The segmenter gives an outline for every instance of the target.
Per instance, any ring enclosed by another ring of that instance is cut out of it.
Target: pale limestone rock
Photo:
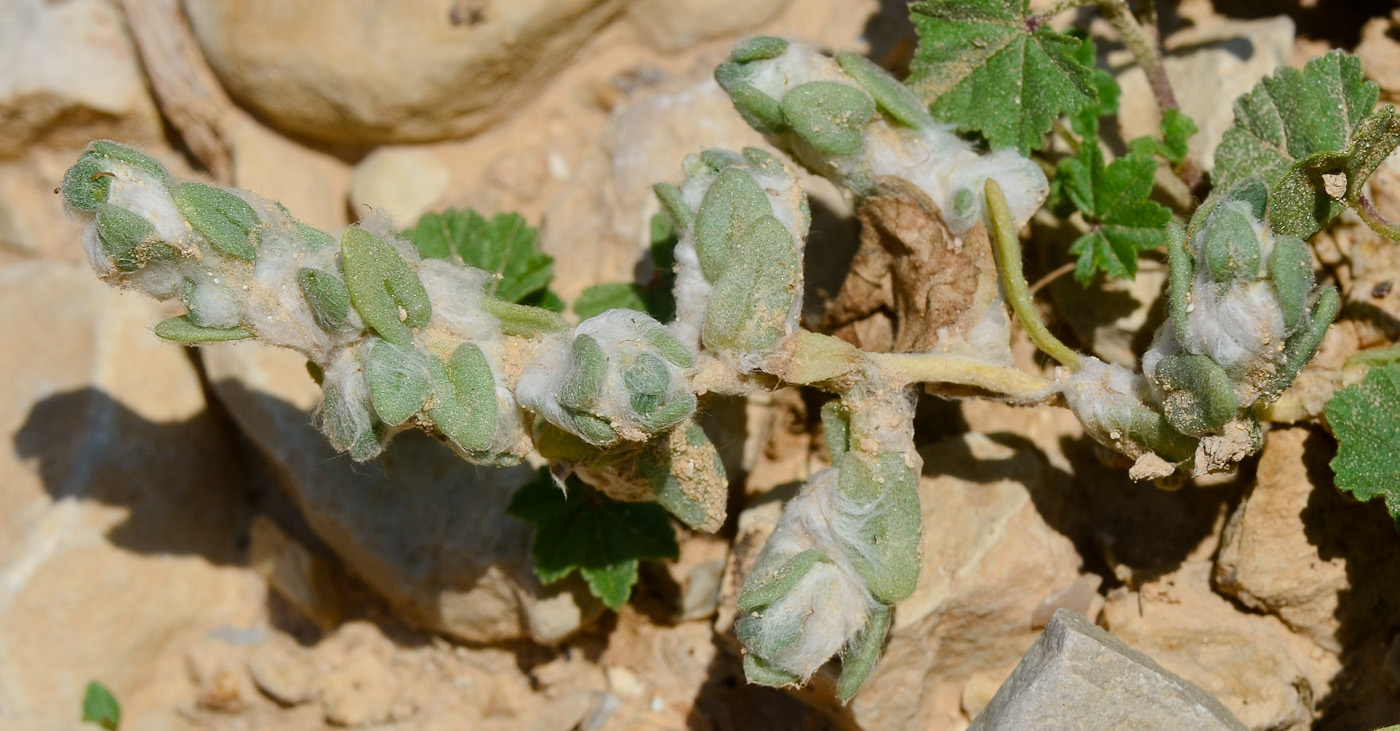
[[[205,348],[204,361],[216,391],[245,432],[270,461],[279,480],[301,508],[312,530],[344,560],[349,570],[392,603],[408,622],[472,642],[497,642],[527,637],[554,644],[600,616],[604,608],[578,581],[568,580],[542,588],[531,570],[529,525],[504,515],[513,490],[530,477],[530,468],[480,469],[460,459],[446,447],[418,431],[401,434],[384,456],[372,463],[358,464],[335,452],[312,424],[309,414],[320,394],[296,354],[246,343]]]
[[[1121,591],[1108,599],[1100,622],[1127,645],[1150,656],[1168,670],[1215,696],[1250,730],[1301,728],[1312,720],[1314,702],[1327,694],[1327,683],[1337,669],[1335,658],[1325,655],[1307,640],[1292,634],[1277,618],[1239,612],[1229,601],[1212,591],[1210,584],[1211,562],[1207,559],[1187,559],[1175,573],[1158,577],[1135,592]]]
[[[628,6],[628,15],[653,47],[660,51],[668,52],[690,47],[701,41],[741,32],[758,25],[771,18],[783,8],[788,0],[730,0],[726,1],[704,0],[636,0]]]
[[[280,203],[300,221],[334,234],[339,232],[348,224],[346,203],[351,177],[351,166],[332,155],[300,145],[240,115],[234,115],[224,129],[231,152],[233,184]]]
[[[1054,614],[1045,630],[982,713],[974,721],[968,731],[1008,731],[1033,728],[1053,728],[1068,731],[1090,731],[1107,728],[1131,728],[1139,731],[1240,730],[1246,729],[1215,697],[1157,665],[1150,657],[1131,648],[1073,611],[1062,609]]]
[[[252,650],[247,661],[248,672],[258,689],[280,704],[292,706],[307,702],[315,697],[315,673],[303,651],[292,643],[280,638],[260,644]]]
[[[1287,15],[1258,20],[1222,22],[1190,27],[1166,37],[1164,65],[1182,111],[1196,123],[1199,133],[1190,139],[1190,156],[1206,171],[1213,167],[1215,150],[1228,127],[1233,123],[1233,101],[1247,92],[1260,80],[1288,62],[1292,53],[1295,29],[1293,21]],[[1160,116],[1144,74],[1126,50],[1110,55],[1109,61],[1122,88],[1119,116],[1123,140],[1149,135],[1159,136]]]
[[[1400,41],[1392,35],[1397,25],[1397,17],[1393,12],[1390,18],[1377,17],[1367,21],[1361,32],[1362,38],[1354,52],[1361,59],[1366,77],[1376,82],[1380,88],[1383,102],[1392,102],[1400,101]]]
[[[1339,593],[1348,590],[1347,561],[1340,555],[1321,556],[1315,538],[1310,539],[1304,517],[1314,490],[1335,489],[1329,484],[1315,486],[1310,480],[1310,470],[1325,469],[1325,459],[1313,459],[1313,464],[1305,463],[1305,444],[1311,432],[1306,427],[1272,430],[1264,445],[1255,484],[1226,525],[1214,575],[1218,590],[1239,600],[1245,606],[1279,616],[1289,627],[1334,653],[1341,649],[1337,636]],[[1353,530],[1350,520],[1345,530]]]
[[[961,722],[960,703],[964,683],[976,673],[1012,665],[1037,638],[1031,622],[1038,604],[1077,581],[1081,561],[1070,540],[1045,523],[1036,502],[1060,500],[1046,484],[1047,466],[1036,454],[999,445],[981,434],[971,433],[948,439],[922,450],[926,475],[919,486],[926,532],[920,581],[914,594],[895,608],[893,627],[879,666],[849,706],[863,728],[906,729]]]
[[[286,3],[275,0],[188,0],[183,4],[204,52],[231,96],[277,127],[300,136],[331,143],[357,145],[438,140],[466,136],[503,117],[532,96],[567,64],[590,35],[621,8],[621,0],[471,0],[387,7],[373,0]]]
[[[149,96],[134,48],[124,29],[121,13],[109,0],[68,0],[60,3],[40,0],[8,0],[0,6],[0,159],[20,156],[36,145],[78,149],[92,138],[111,138],[149,142],[161,138],[161,124],[155,105]]]
[[[0,719],[64,722],[74,719],[87,681],[98,678],[118,696],[129,719],[188,699],[182,650],[195,638],[222,626],[247,626],[263,617],[266,592],[256,574],[237,567],[240,537],[248,521],[244,489],[249,480],[235,438],[207,408],[199,378],[183,350],[157,340],[149,330],[163,315],[145,298],[121,294],[98,282],[87,268],[52,262],[31,262],[0,269],[0,307],[11,316],[10,338],[0,352],[0,430],[7,442],[0,452]]]
[[[320,692],[326,721],[337,726],[358,727],[384,723],[391,719],[399,697],[399,683],[391,669],[382,659],[368,649],[351,657],[345,665],[334,670],[322,678]]]
[[[350,183],[349,199],[356,214],[364,219],[371,211],[387,213],[397,225],[404,228],[411,227],[422,214],[441,207],[439,203],[451,180],[451,171],[441,159],[421,149],[382,147],[375,150],[355,167]]]

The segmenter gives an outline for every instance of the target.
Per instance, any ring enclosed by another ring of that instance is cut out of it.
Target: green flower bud
[[[252,207],[238,196],[218,188],[194,182],[184,182],[173,187],[170,191],[179,212],[202,237],[218,252],[250,263],[256,259],[256,246],[261,236],[262,222]]]
[[[1253,280],[1259,277],[1261,256],[1259,235],[1248,215],[1231,204],[1221,204],[1216,206],[1207,219],[1202,232],[1205,262],[1216,282],[1228,282],[1238,279]]]
[[[427,293],[417,275],[392,246],[362,228],[353,227],[346,230],[342,238],[342,266],[351,303],[364,321],[382,338],[397,345],[406,346],[411,342],[411,329],[425,326],[431,320],[431,305]],[[401,318],[400,308],[405,312]]]
[[[297,274],[298,286],[311,309],[313,318],[318,326],[328,332],[333,332],[341,328],[348,319],[350,299],[349,292],[344,283],[338,276],[320,269],[312,268],[301,268]]]

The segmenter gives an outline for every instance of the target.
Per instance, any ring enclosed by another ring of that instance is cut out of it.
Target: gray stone
[[[984,711],[973,722],[968,731],[988,731],[998,729],[1091,729],[1130,728],[1139,730],[1234,729],[1246,728],[1216,698],[1159,666],[1153,659],[1135,650],[1075,612],[1061,609],[1053,615],[1046,629]]]
[[[204,362],[215,389],[237,422],[269,460],[278,479],[299,506],[313,531],[344,561],[348,569],[393,604],[403,618],[418,626],[472,642],[498,642],[529,637],[553,645],[601,615],[603,608],[576,577],[542,588],[534,575],[528,553],[532,533],[529,525],[504,514],[514,489],[531,477],[530,468],[491,469],[474,467],[431,438],[416,430],[400,435],[382,457],[372,463],[358,464],[335,452],[308,416],[320,395],[297,355],[251,343],[205,348]]]

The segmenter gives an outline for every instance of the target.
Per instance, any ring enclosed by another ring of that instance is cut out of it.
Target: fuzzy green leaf
[[[1073,114],[1095,103],[1098,96],[1092,62],[1086,64],[1080,54],[1084,41],[1054,31],[1042,23],[1032,22],[1028,0],[930,0],[912,5],[912,19],[920,39],[911,67],[910,87],[924,99],[930,101],[932,114],[939,120],[956,124],[959,130],[980,132],[993,147],[1016,147],[1024,154],[1044,147],[1053,121],[1062,114]]]
[[[578,569],[590,587],[590,591],[612,609],[617,610],[626,602],[637,579],[637,567],[640,560],[677,559],[679,550],[674,531],[664,509],[654,503],[629,503],[612,500],[573,477],[567,481],[567,495],[557,487],[546,469],[541,469],[537,478],[519,489],[512,498],[508,514],[533,524],[536,528],[532,551],[536,573],[545,585],[557,581]]]
[[[1270,220],[1273,232],[1307,239],[1332,221],[1379,164],[1400,142],[1400,119],[1390,107],[1374,111],[1379,93],[1376,84],[1363,80],[1360,60],[1339,50],[1308,62],[1302,71],[1286,66],[1263,80],[1234,103],[1235,122],[1225,133],[1215,158],[1214,182],[1217,189],[1228,190],[1241,178],[1253,176],[1265,181],[1271,192]]]
[[[495,282],[487,284],[486,293],[508,302],[541,305],[547,304],[530,298],[543,298],[553,277],[553,258],[540,250],[538,230],[530,226],[519,214],[503,213],[487,219],[474,211],[453,209],[440,214],[427,214],[421,217],[415,227],[406,231],[405,236],[411,240],[427,258],[452,258],[472,267],[485,270],[496,275]]]
[[[121,717],[121,711],[120,706],[114,695],[103,685],[96,681],[91,681],[88,685],[85,692],[82,709],[82,721],[86,723],[92,723],[110,731],[116,731],[120,723]]]
[[[1102,152],[1094,140],[1083,145],[1076,156],[1062,160],[1057,175],[1065,197],[1080,211],[1091,230],[1072,244],[1070,252],[1079,256],[1074,276],[1086,286],[1096,272],[1102,271],[1112,277],[1133,278],[1137,270],[1138,252],[1163,245],[1165,241],[1163,227],[1170,219],[1170,212],[1162,206],[1147,199],[1152,189],[1156,163],[1152,157],[1133,152],[1105,165]]]
[[[201,327],[190,320],[189,316],[179,316],[166,319],[154,327],[154,334],[163,339],[188,344],[242,340],[254,337],[254,333],[246,328],[240,327],[223,328]]]
[[[1371,369],[1362,383],[1339,390],[1326,405],[1326,417],[1339,443],[1338,453],[1331,463],[1338,487],[1363,501],[1381,497],[1400,528],[1400,419],[1395,418],[1400,409],[1400,363]]]

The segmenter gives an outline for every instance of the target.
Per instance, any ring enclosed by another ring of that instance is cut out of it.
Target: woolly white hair
[[[970,143],[954,134],[952,126],[931,122],[919,131],[891,123],[881,114],[867,123],[865,148],[853,155],[833,156],[816,150],[792,132],[780,141],[806,166],[863,196],[870,194],[876,179],[887,175],[915,183],[938,206],[953,233],[963,233],[986,216],[983,188],[988,177],[999,181],[1018,226],[1025,223],[1049,195],[1049,183],[1039,166],[1013,149],[1002,149],[980,156]],[[784,53],[774,58],[747,64],[752,70],[746,81],[779,103],[792,88],[811,82],[833,82],[868,92],[842,70],[835,60],[806,45],[789,43]],[[960,193],[970,192],[963,207],[954,204]]]
[[[829,560],[816,563],[787,594],[747,618],[758,646],[780,646],[795,637],[784,649],[764,658],[769,663],[806,680],[829,659],[857,637],[868,621],[869,613],[877,604],[850,560],[848,550],[860,551],[859,524],[865,511],[852,511],[850,505],[843,506],[838,489],[839,468],[830,468],[814,475],[797,496],[788,502],[756,565],[775,566],[809,549],[819,549]]]

